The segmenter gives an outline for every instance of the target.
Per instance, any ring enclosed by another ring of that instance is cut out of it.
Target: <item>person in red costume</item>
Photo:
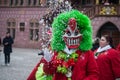
[[[100,73],[100,77],[99,80],[117,80],[115,79],[120,78],[120,55],[117,50],[114,49],[112,43],[112,38],[110,36],[106,35],[102,35],[102,36],[99,42],[100,47],[93,53],[95,53],[95,57],[99,68]]]
[[[50,53],[47,49],[45,50],[44,51],[44,55],[40,62],[38,64],[33,70],[27,79],[28,80],[98,80],[99,76],[99,73],[97,64],[95,60],[93,52],[91,51],[92,45],[92,29],[91,25],[90,20],[87,16],[77,10],[73,10],[63,13],[59,14],[53,22],[52,27],[52,35],[51,44],[52,52],[54,53]]]
[[[118,50],[120,54],[120,43],[119,43],[116,48],[117,52]]]

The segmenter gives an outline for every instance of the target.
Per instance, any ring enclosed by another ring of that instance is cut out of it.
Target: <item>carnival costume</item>
[[[107,45],[101,48],[100,46],[97,50],[95,50],[94,54],[95,52],[95,57],[99,68],[100,74],[99,73],[99,77],[100,75],[99,80],[119,80],[116,78],[120,78],[120,54],[117,50],[113,49],[110,45]]]
[[[94,56],[91,50],[90,50],[92,46],[92,31],[91,24],[89,18],[85,15],[76,10],[73,10],[68,12],[62,13],[56,18],[55,18],[53,23],[52,26],[52,36],[51,45],[53,53],[49,53],[49,57],[45,57],[45,55],[34,69],[30,75],[27,80],[98,80],[98,68],[94,58]]]

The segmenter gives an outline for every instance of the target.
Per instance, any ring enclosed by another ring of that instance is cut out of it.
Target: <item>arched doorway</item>
[[[116,47],[120,41],[120,33],[118,29],[113,23],[109,22],[105,23],[104,25],[102,25],[97,34],[98,37],[101,37],[101,35],[105,35],[106,34],[111,36],[113,40],[113,45]]]

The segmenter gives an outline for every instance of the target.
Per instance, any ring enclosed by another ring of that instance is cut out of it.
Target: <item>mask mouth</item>
[[[75,49],[79,47],[81,39],[82,39],[82,38],[81,34],[80,36],[75,36],[77,37],[73,36],[75,37],[65,36],[63,36],[63,38],[65,42],[65,44],[66,44],[68,48],[73,49]]]

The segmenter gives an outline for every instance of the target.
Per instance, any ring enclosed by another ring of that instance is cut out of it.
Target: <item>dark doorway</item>
[[[119,4],[119,0],[109,0],[109,3],[114,4]]]
[[[101,27],[98,32],[97,35],[99,37],[101,37],[101,35],[105,35],[106,34],[111,36],[113,40],[113,45],[116,47],[120,41],[120,33],[118,29],[113,23],[109,22],[106,23],[102,26]]]
[[[119,4],[119,0],[108,0],[109,3],[112,4]],[[99,0],[101,5],[102,4],[105,2],[106,2],[106,0]]]

